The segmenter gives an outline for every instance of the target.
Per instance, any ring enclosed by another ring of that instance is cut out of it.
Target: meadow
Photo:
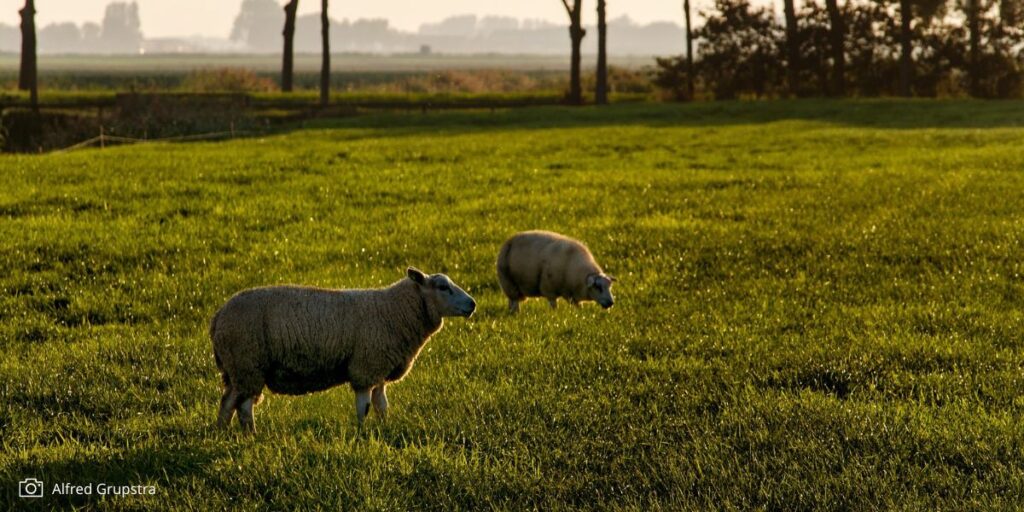
[[[1024,104],[1019,101],[809,101],[547,107],[508,111],[386,114],[308,121],[265,136],[212,143],[152,144],[0,159],[0,509],[75,505],[105,510],[528,509],[698,510],[715,509],[1016,509],[1024,492],[1024,313],[1024,143]],[[234,291],[257,284],[296,283],[334,287],[377,287],[401,279],[408,265],[448,274],[481,305],[473,319],[449,319],[403,382],[390,386],[391,416],[357,431],[352,394],[346,387],[298,398],[270,394],[256,412],[257,436],[214,429],[220,382],[207,336],[208,318]],[[613,310],[527,302],[518,316],[509,316],[493,270],[499,244],[511,233],[536,227],[584,239],[617,283]],[[55,482],[155,485],[154,496],[17,498],[17,481],[27,476]]]

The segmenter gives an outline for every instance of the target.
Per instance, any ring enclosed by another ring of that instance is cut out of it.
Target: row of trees
[[[19,12],[21,19],[20,27],[22,35],[21,57],[19,73],[19,89],[30,91],[30,101],[33,112],[38,113],[38,86],[37,41],[35,23],[35,0],[25,0],[25,5]],[[293,86],[293,43],[298,0],[290,0],[285,7],[286,18],[284,32],[284,53],[282,77],[282,90],[290,92]],[[329,13],[328,15],[329,0],[321,0],[321,18],[322,60],[320,90],[320,104],[326,106],[329,100],[330,72]],[[138,11],[137,4],[112,4],[111,6],[124,10],[124,17],[135,20],[134,27],[138,27]],[[106,18],[110,18],[110,6]]]
[[[578,105],[583,103],[581,72],[581,45],[586,32],[582,24],[582,0],[561,0],[569,17],[569,32],[571,44],[570,71],[570,87],[566,98],[568,103]],[[606,10],[606,0],[597,0],[598,27],[598,50],[596,74],[595,101],[599,104],[606,104],[608,100],[607,31]],[[293,89],[294,61],[294,37],[299,0],[290,0],[284,7],[285,14],[281,85],[284,92],[289,92]],[[323,54],[323,61],[321,75],[321,103],[326,106],[329,83],[330,56],[329,51],[329,23],[327,5],[327,0],[322,0],[321,18]]]
[[[723,100],[745,95],[762,96],[875,96],[880,95],[927,96],[968,94],[975,97],[1019,97],[1024,90],[1024,31],[1020,28],[1022,0],[848,0],[841,6],[838,0],[824,0],[824,6],[810,0],[798,9],[793,0],[785,0],[781,24],[771,8],[752,6],[749,0],[716,0],[713,10],[703,13],[705,25],[691,33],[689,1],[684,1],[683,10],[686,18],[687,52],[682,56],[658,60],[657,84],[672,91],[680,99],[694,98],[694,81],[701,85],[706,94]],[[692,49],[694,39],[699,45],[700,53],[695,60]]]
[[[749,0],[716,0],[713,10],[703,13],[705,24],[693,30],[689,0],[683,0],[687,52],[680,57],[657,59],[660,70],[655,81],[681,99],[694,98],[698,82],[707,95],[722,99],[741,96],[876,95],[931,96],[964,92],[977,97],[1018,97],[1024,89],[1024,67],[1022,63],[1024,32],[1019,26],[1024,8],[1024,0],[844,0],[824,0],[824,7],[810,0],[798,10],[794,0],[784,0],[781,24],[771,8],[753,6]],[[31,91],[33,109],[38,109],[35,15],[35,0],[26,0],[21,11],[22,55],[18,87]],[[568,16],[571,48],[568,103],[583,104],[581,73],[581,44],[587,33],[582,24],[582,0],[561,0]],[[599,105],[608,101],[606,0],[597,0],[598,50],[594,98]],[[285,6],[284,37],[281,85],[285,92],[293,90],[294,40],[299,0],[289,0]],[[330,55],[328,0],[321,0],[322,57],[320,99],[322,105],[329,103]],[[137,26],[137,6],[124,3],[126,26]],[[699,43],[699,56],[694,55],[694,42]]]

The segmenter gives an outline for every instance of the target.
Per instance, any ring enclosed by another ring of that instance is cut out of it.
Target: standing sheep
[[[264,386],[277,393],[299,395],[327,389],[348,382],[355,392],[357,420],[361,426],[372,402],[376,412],[384,418],[387,408],[386,385],[405,376],[430,336],[441,329],[443,317],[472,315],[476,307],[475,300],[443,274],[427,275],[410,266],[407,277],[384,289],[362,290],[336,290],[294,286],[277,286],[249,289],[234,295],[213,317],[210,329],[216,363],[221,372],[225,389],[221,400],[218,423],[222,427],[228,427],[236,409],[243,429],[255,432],[253,407],[261,401]]]
[[[515,234],[502,245],[497,262],[497,274],[502,289],[509,300],[510,313],[516,313],[520,302],[530,297],[545,297],[553,309],[557,306],[557,298],[562,297],[576,305],[584,301],[593,300],[606,309],[613,306],[614,300],[610,290],[615,278],[604,273],[587,248],[580,242],[556,233],[544,231],[528,231]]]

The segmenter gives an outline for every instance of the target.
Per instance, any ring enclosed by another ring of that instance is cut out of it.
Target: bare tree
[[[573,0],[573,5],[570,7],[568,0],[561,0],[570,18],[570,25],[569,29],[572,46],[571,64],[570,87],[569,95],[568,99],[569,103],[577,105],[582,104],[582,99],[581,80],[580,76],[581,70],[581,42],[585,35],[585,30],[582,26],[581,17],[582,0]]]
[[[800,55],[799,44],[797,37],[798,32],[797,21],[795,10],[795,0],[784,0],[785,30],[786,35],[787,73],[788,90],[791,95],[796,95],[798,90],[799,62]]]
[[[826,7],[830,21],[830,27],[829,32],[832,57],[833,61],[832,94],[836,96],[843,96],[845,93],[845,26],[843,15],[838,5],[838,0],[825,0]]]
[[[608,78],[607,55],[607,35],[606,12],[606,0],[597,0],[597,10],[598,20],[597,24],[598,34],[598,51],[596,75],[595,103],[604,105],[608,103]]]
[[[24,8],[20,10],[22,39],[21,58],[19,77],[19,90],[30,90],[30,99],[33,112],[39,113],[38,96],[37,42],[34,17],[36,13],[33,0],[26,0]]]
[[[687,65],[686,70],[688,94],[690,100],[693,100],[695,91],[694,84],[693,50],[692,39],[691,16],[690,4],[689,0],[683,0],[683,8],[686,26],[685,28],[686,44],[686,59]]]
[[[291,92],[293,88],[294,37],[297,11],[299,0],[291,0],[284,6],[285,14],[285,23],[283,33],[284,41],[282,71],[282,83],[281,87],[283,92]]]
[[[320,106],[327,107],[329,100],[330,76],[330,55],[329,32],[328,0],[322,0],[321,17],[322,53],[322,64],[320,84]]]

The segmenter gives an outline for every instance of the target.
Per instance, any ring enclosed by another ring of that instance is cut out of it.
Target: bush
[[[276,85],[272,80],[258,75],[251,70],[239,68],[220,68],[216,69],[196,70],[187,75],[183,81],[181,87],[184,91],[205,93],[226,92],[240,93],[245,92],[269,92],[276,89]]]

